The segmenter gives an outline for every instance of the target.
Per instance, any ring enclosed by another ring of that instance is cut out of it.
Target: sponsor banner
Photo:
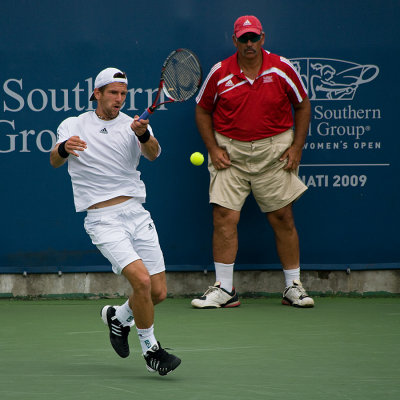
[[[2,227],[0,234],[0,272],[5,268],[76,266],[89,269],[107,263],[91,242],[83,228],[84,213],[75,213],[69,176],[65,167],[55,170],[49,165],[49,153],[56,142],[57,126],[66,118],[94,108],[90,99],[96,74],[105,67],[115,66],[127,72],[130,87],[123,111],[130,115],[140,114],[151,102],[157,88],[162,63],[171,50],[181,47],[192,49],[199,57],[205,74],[217,62],[233,54],[232,32],[235,19],[242,14],[255,14],[262,20],[266,35],[265,48],[290,60],[298,72],[308,92],[312,107],[312,116],[299,173],[300,177],[309,189],[295,205],[296,224],[300,233],[302,263],[315,265],[396,263],[400,260],[400,241],[397,234],[397,206],[400,201],[398,150],[400,146],[400,136],[397,132],[397,72],[400,28],[395,18],[400,8],[394,1],[382,7],[377,1],[299,2],[297,8],[287,2],[254,1],[244,7],[228,0],[207,3],[191,0],[154,1],[151,6],[158,11],[149,13],[148,4],[133,2],[116,3],[123,13],[110,12],[110,3],[99,0],[95,7],[78,0],[61,3],[45,0],[36,5],[16,1],[4,3],[0,17],[0,36],[9,40],[0,41],[0,168],[2,175]],[[161,157],[154,163],[142,160],[139,167],[147,187],[147,207],[154,217],[167,265],[208,265],[212,263],[212,225],[208,194],[209,177],[206,165],[195,167],[188,160],[195,150],[207,155],[194,121],[194,99],[186,103],[163,106],[151,118],[151,124],[162,148]],[[253,199],[249,198],[243,210],[240,223],[238,264],[279,264],[272,234]],[[370,10],[360,17],[359,8]],[[301,18],[307,15],[307,25]],[[156,35],[150,32],[158,26]]]
[[[304,148],[304,154],[300,177],[309,188],[322,190],[326,188],[340,189],[349,188],[365,188],[369,185],[368,178],[374,168],[382,169],[391,165],[391,160],[385,152],[385,147],[392,145],[385,142],[381,133],[385,125],[385,111],[381,101],[374,96],[370,95],[365,97],[370,83],[376,79],[380,72],[378,65],[368,64],[360,64],[353,61],[327,58],[310,58],[304,57],[291,59],[303,82],[308,91],[312,106],[312,117],[308,135]],[[361,95],[360,88],[364,89]]]

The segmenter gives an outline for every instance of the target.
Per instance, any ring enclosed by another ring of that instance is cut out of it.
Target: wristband
[[[67,140],[64,140],[66,141],[60,143],[58,147],[58,153],[62,158],[66,158],[70,155],[69,154],[65,149],[65,144]]]
[[[145,143],[150,140],[151,135],[149,130],[147,128],[145,132],[142,136],[141,134],[140,136],[135,133],[140,143]]]

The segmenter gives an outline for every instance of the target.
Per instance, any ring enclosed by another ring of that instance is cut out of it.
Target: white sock
[[[129,300],[122,305],[117,307],[116,308],[116,315],[117,319],[121,322],[123,326],[133,326],[134,324],[134,319],[132,311],[130,307],[129,306]]]
[[[139,338],[142,349],[142,353],[144,354],[155,345],[159,346],[158,345],[157,341],[154,335],[154,325],[150,326],[152,327],[145,329],[141,329],[137,328],[136,327]]]
[[[300,280],[300,267],[296,269],[283,270],[284,272],[285,277],[286,287],[292,286],[294,280]]]
[[[221,283],[221,288],[222,288],[229,292],[229,293],[232,292],[233,286],[233,277],[234,263],[230,264],[226,264],[215,262],[214,261],[215,266],[216,276],[216,281]]]

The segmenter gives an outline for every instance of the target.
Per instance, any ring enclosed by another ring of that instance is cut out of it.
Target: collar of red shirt
[[[241,70],[237,60],[238,55],[238,51],[234,54],[230,58],[229,70],[235,75],[241,78],[242,79],[247,79]],[[263,61],[261,67],[257,76],[259,76],[262,72],[263,71],[268,68],[268,56],[269,52],[263,49],[262,48],[262,53]]]

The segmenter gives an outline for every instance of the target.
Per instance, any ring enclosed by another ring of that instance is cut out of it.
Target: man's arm
[[[311,114],[311,104],[307,96],[302,102],[294,106],[294,113],[295,125],[294,138],[293,142],[291,146],[288,150],[284,152],[280,159],[282,161],[287,159],[287,164],[285,169],[297,169],[300,163],[302,154],[303,147],[307,136],[310,122]]]
[[[197,127],[204,143],[210,155],[212,163],[216,169],[221,169],[228,168],[231,164],[228,153],[217,144],[213,128],[212,117],[211,113],[201,107],[197,105],[195,111],[195,116]]]
[[[67,140],[61,143],[56,144],[50,153],[50,163],[55,169],[61,166],[67,161],[69,153],[79,158],[79,154],[75,151],[84,151],[87,147],[86,142],[82,140],[77,136],[72,136]],[[59,148],[62,143],[65,151],[65,154],[63,152],[59,153]],[[61,154],[68,155],[67,157],[63,157]]]
[[[157,157],[160,151],[159,148],[159,143],[157,139],[154,136],[150,135],[150,139],[145,143],[141,143],[141,151],[144,157],[151,161],[154,161]]]
[[[140,119],[139,121],[139,116],[135,116],[135,118],[131,125],[131,128],[134,132],[138,138],[140,143],[142,155],[150,161],[154,161],[157,157],[159,155],[160,149],[158,140],[148,132],[148,125],[149,121],[148,119],[144,120]],[[143,143],[141,140],[141,137],[146,138],[149,134],[149,138]]]

